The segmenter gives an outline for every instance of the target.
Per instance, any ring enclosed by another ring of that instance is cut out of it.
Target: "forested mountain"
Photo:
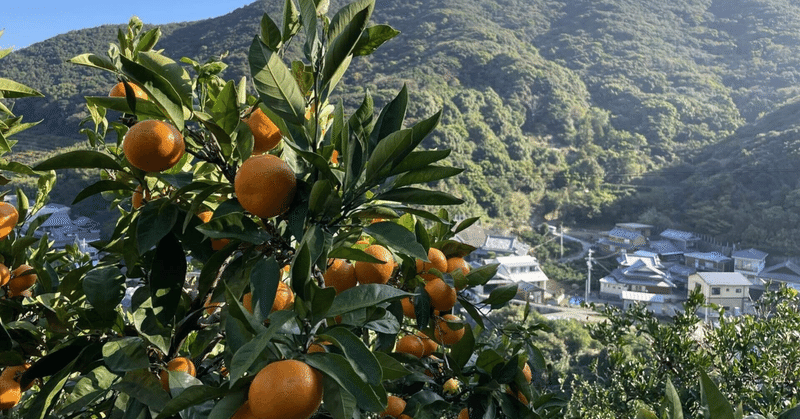
[[[345,103],[352,109],[367,87],[380,107],[406,83],[413,102],[409,117],[412,121],[444,108],[443,122],[425,146],[453,148],[453,164],[468,168],[456,181],[438,186],[465,198],[472,214],[484,214],[499,222],[558,219],[568,222],[643,220],[690,228],[747,244],[787,248],[800,233],[800,193],[796,163],[797,104],[793,103],[800,85],[800,6],[786,0],[456,0],[446,1],[400,0],[376,3],[375,21],[392,25],[403,33],[371,57],[355,60],[343,90]],[[20,149],[47,149],[79,142],[78,123],[84,114],[82,96],[106,94],[113,82],[64,61],[82,52],[103,53],[116,38],[116,26],[71,32],[15,52],[5,59],[0,73],[41,90],[47,98],[20,102],[15,110],[29,120],[45,119],[40,126],[21,137]],[[279,17],[284,1],[262,0],[218,18],[163,26],[164,36],[158,46],[175,59],[185,56],[201,61],[227,52],[225,78],[237,79],[246,74],[245,55],[263,12]],[[782,228],[781,241],[770,242]]]

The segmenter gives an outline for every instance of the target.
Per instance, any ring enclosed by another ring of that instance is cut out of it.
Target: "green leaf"
[[[112,373],[102,365],[94,369],[79,379],[75,384],[71,392],[67,395],[65,404],[63,408],[59,409],[59,414],[64,417],[68,417],[73,413],[83,410],[88,406],[94,404],[99,398],[108,393],[108,389],[118,380],[118,376]]]
[[[374,352],[374,355],[381,365],[383,378],[386,380],[395,380],[407,376],[413,372],[409,370],[402,363],[384,352]]]
[[[247,399],[248,393],[246,388],[228,394],[218,401],[212,410],[207,419],[230,419],[235,413],[244,403]]]
[[[467,281],[470,286],[475,286],[484,285],[495,276],[500,265],[496,263],[482,266],[476,269],[471,270],[469,274],[466,277]]]
[[[487,299],[482,302],[484,304],[491,305],[492,309],[500,308],[515,297],[518,291],[518,284],[513,283],[511,284],[503,285],[496,288],[492,291]]]
[[[223,88],[217,97],[215,102],[211,110],[214,116],[214,121],[229,135],[235,131],[239,123],[239,112],[237,95],[235,85],[233,81],[229,81]]]
[[[323,402],[327,411],[336,419],[353,419],[357,406],[357,402],[354,396],[342,387],[333,379],[324,376],[323,383]]]
[[[305,115],[305,105],[303,96],[289,69],[281,59],[279,55],[271,51],[256,37],[252,42],[249,52],[249,58],[250,70],[257,90],[263,103],[286,121],[296,125],[303,125]]]
[[[235,385],[237,381],[243,377],[246,372],[256,373],[255,369],[260,366],[256,363],[264,356],[264,352],[273,337],[278,333],[285,323],[294,318],[294,313],[291,311],[285,311],[281,310],[271,314],[269,317],[270,321],[270,326],[251,340],[245,344],[235,352],[231,361],[230,372],[231,386]]]
[[[666,384],[664,404],[664,409],[667,414],[669,419],[683,419],[683,409],[680,398],[671,380],[668,377]]]
[[[267,46],[274,52],[276,52],[282,42],[282,36],[280,30],[273,20],[264,12],[260,24],[261,36],[263,43]]]
[[[361,37],[356,45],[353,49],[353,56],[363,56],[372,54],[373,52],[383,44],[400,34],[400,32],[388,25],[376,25],[365,29],[361,36]]]
[[[321,76],[321,84],[327,92],[331,91],[341,78],[352,58],[352,52],[368,22],[374,7],[374,0],[358,0],[340,9],[332,20],[328,34],[330,45],[325,56],[325,64]]]
[[[127,190],[131,189],[129,185],[120,181],[110,180],[100,180],[82,190],[75,198],[72,203],[73,205],[87,198],[100,193],[108,191]]]
[[[383,108],[374,127],[370,137],[370,141],[373,146],[377,145],[379,141],[391,134],[402,129],[403,124],[406,115],[408,102],[408,93],[406,83],[398,94],[398,95]]]
[[[475,352],[475,347],[476,343],[472,329],[470,325],[465,323],[464,326],[464,336],[455,344],[451,348],[450,355],[455,363],[459,366],[462,370]]]
[[[424,261],[428,261],[427,252],[423,246],[417,242],[415,233],[393,222],[378,222],[370,225],[362,230],[367,234],[399,252]]]
[[[216,399],[224,395],[228,391],[224,388],[202,385],[193,385],[184,389],[180,394],[169,401],[155,419],[162,419],[171,417],[185,410],[211,400]]]
[[[162,119],[166,118],[166,114],[153,102],[140,99],[134,96],[118,97],[96,96],[86,96],[85,99],[90,106],[97,106],[113,110],[124,113],[135,114],[142,118]],[[131,102],[135,103],[135,110],[131,106]]]
[[[183,131],[185,119],[182,96],[170,82],[161,74],[156,73],[152,69],[121,56],[122,69],[123,73],[136,82],[145,90],[152,101],[157,105],[161,112],[170,119],[179,131]]]
[[[444,192],[420,189],[416,188],[405,187],[390,190],[377,196],[376,199],[407,204],[424,205],[461,205],[464,201]]]
[[[169,232],[159,242],[156,248],[151,271],[149,277],[149,281],[152,303],[160,322],[165,325],[172,324],[181,298],[183,285],[185,281],[187,268],[186,256],[181,243],[174,233]]]
[[[160,38],[162,33],[160,28],[156,27],[156,28],[149,30],[145,34],[141,36],[135,48],[137,51],[142,52],[151,51]]]
[[[179,209],[177,205],[169,204],[164,205],[147,205],[143,207],[137,222],[136,230],[137,248],[140,255],[149,250],[162,240],[171,230],[177,221],[179,213]]]
[[[298,32],[301,26],[300,21],[300,15],[293,0],[286,0],[284,5],[283,22],[283,42],[287,41]]]
[[[347,247],[341,247],[332,250],[328,253],[329,258],[334,258],[345,259],[353,261],[360,261],[372,263],[379,263],[383,261],[358,249]]]
[[[320,337],[334,343],[343,353],[350,362],[355,370],[363,380],[374,386],[380,385],[383,379],[381,365],[375,357],[371,350],[364,344],[363,340],[358,337],[349,330],[342,327],[335,327],[321,333]]]
[[[192,107],[192,81],[190,76],[183,66],[168,57],[156,52],[140,52],[137,57],[137,62],[149,69],[154,73],[166,80],[178,95],[179,103],[190,108]],[[183,130],[182,125],[178,129]]]
[[[719,390],[717,386],[702,369],[700,372],[701,398],[701,402],[706,411],[708,418],[719,419],[734,419],[734,411],[732,406],[728,400]]]
[[[260,259],[253,267],[250,274],[250,287],[251,289],[253,313],[256,318],[263,321],[269,316],[273,305],[281,275],[280,271],[280,267],[274,257],[266,259]]]
[[[90,304],[97,310],[104,313],[113,312],[119,304],[124,296],[125,292],[125,277],[117,266],[102,266],[88,272],[83,280],[83,290]]]
[[[394,287],[381,284],[364,284],[344,291],[336,296],[332,305],[328,312],[328,316],[332,317],[357,310],[375,306],[388,301],[394,300],[413,295]]]
[[[147,369],[128,371],[121,381],[112,387],[132,397],[147,406],[155,412],[160,412],[166,406],[170,399],[168,394],[164,390],[158,378]]]
[[[17,82],[9,79],[0,77],[0,96],[6,99],[28,97],[44,97],[44,95],[36,90],[23,84]]]
[[[429,166],[424,168],[409,172],[397,178],[394,183],[395,188],[408,185],[432,182],[448,178],[459,174],[464,171],[464,169],[451,167],[437,166]]]
[[[98,151],[84,150],[78,150],[57,155],[42,162],[34,166],[32,170],[39,171],[55,170],[71,168],[94,168],[99,169],[122,170],[122,168],[119,164],[112,156]]]
[[[385,391],[382,386],[371,386],[359,376],[350,363],[344,356],[333,353],[315,353],[307,356],[306,363],[329,377],[355,397],[357,406],[362,409],[374,412],[380,412],[387,406],[387,396]]]
[[[644,408],[640,408],[637,412],[635,419],[658,419],[658,416],[653,412],[649,410]]]
[[[410,152],[412,137],[412,129],[395,131],[384,138],[376,145],[370,156],[366,166],[366,177],[368,182],[377,179],[379,174],[389,173],[398,156],[402,155],[406,151]]]
[[[138,337],[125,337],[121,339],[110,341],[103,345],[102,353],[104,358],[105,365],[112,371],[119,372],[123,372],[149,368],[150,364],[146,348],[142,339]]]

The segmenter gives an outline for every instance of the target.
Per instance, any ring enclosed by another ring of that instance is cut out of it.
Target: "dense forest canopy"
[[[431,148],[452,148],[456,165],[467,169],[463,175],[438,187],[465,198],[470,215],[484,215],[494,222],[522,226],[547,220],[592,224],[638,220],[692,230],[778,253],[791,253],[800,234],[800,187],[797,169],[797,96],[800,83],[800,6],[786,0],[569,0],[456,0],[445,2],[402,0],[379,5],[375,17],[376,23],[387,23],[403,32],[373,56],[354,61],[344,87],[352,109],[367,88],[380,106],[405,83],[409,85],[416,107],[409,109],[411,122],[443,107],[443,123],[424,146]],[[64,61],[82,51],[104,52],[116,36],[116,27],[108,26],[67,33],[12,53],[3,63],[2,74],[41,90],[47,97],[19,102],[15,110],[29,121],[44,119],[44,123],[20,136],[20,150],[46,151],[80,142],[79,121],[86,115],[82,96],[107,93],[114,80],[104,80]],[[247,76],[246,43],[232,34],[257,31],[261,13],[280,14],[283,2],[262,0],[214,19],[162,26],[164,37],[158,46],[173,56],[186,56],[201,62],[222,55],[227,79]],[[61,199],[68,203],[77,192],[65,187]]]

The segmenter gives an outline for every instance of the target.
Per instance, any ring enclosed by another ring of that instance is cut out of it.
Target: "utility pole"
[[[563,242],[564,238],[563,223],[561,223],[560,226],[560,259],[563,259]]]
[[[589,300],[590,289],[592,269],[593,261],[592,256],[593,250],[589,248],[587,262],[588,272],[586,284],[585,297],[584,301],[588,304]]]

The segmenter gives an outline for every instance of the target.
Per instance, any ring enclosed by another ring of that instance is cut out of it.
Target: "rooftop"
[[[616,226],[625,229],[632,229],[636,230],[645,229],[652,229],[653,227],[652,225],[639,223],[617,223]]]
[[[718,252],[692,252],[690,253],[686,253],[685,256],[697,259],[717,262],[728,261],[732,259]]]
[[[736,251],[737,252],[733,252],[732,257],[737,258],[744,259],[761,260],[765,260],[768,254],[762,251],[752,248],[749,249]]]
[[[743,286],[749,286],[753,284],[740,273],[736,272],[699,272],[693,275],[698,275],[703,282],[709,285],[720,285]]]
[[[695,236],[694,233],[690,232],[672,229],[666,229],[659,235],[665,239],[683,241],[695,240],[699,240],[699,237]]]
[[[644,237],[640,233],[622,228],[617,227],[608,232],[609,237],[616,237],[625,239],[636,240],[637,238]]]

